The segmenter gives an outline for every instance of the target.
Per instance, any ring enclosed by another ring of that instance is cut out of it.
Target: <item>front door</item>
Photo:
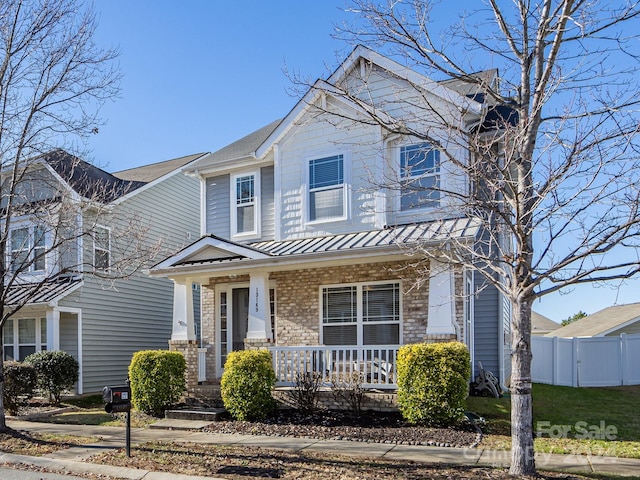
[[[232,351],[244,350],[244,341],[246,337],[248,326],[248,322],[249,288],[234,288],[232,291]]]
[[[217,331],[216,366],[217,376],[220,377],[229,352],[233,351],[244,350],[244,344],[248,329],[249,303],[249,290],[248,283],[234,285],[220,285],[217,295]],[[275,289],[270,287],[271,320],[272,334],[275,333]]]

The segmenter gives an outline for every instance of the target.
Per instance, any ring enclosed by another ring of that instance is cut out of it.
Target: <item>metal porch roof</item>
[[[438,221],[389,227],[383,229],[353,233],[323,236],[281,241],[265,241],[246,244],[250,248],[270,256],[274,259],[323,253],[336,253],[346,251],[372,249],[420,243],[432,243],[443,242],[451,238],[476,237],[481,224],[476,218],[457,218]],[[173,266],[216,264],[249,261],[247,256],[234,256],[232,257],[188,260],[177,263]]]
[[[29,304],[43,304],[59,300],[72,292],[82,284],[82,279],[75,277],[67,277],[56,280],[45,282],[44,284],[34,283],[28,283],[12,286],[9,290],[5,301],[5,305],[10,306]]]

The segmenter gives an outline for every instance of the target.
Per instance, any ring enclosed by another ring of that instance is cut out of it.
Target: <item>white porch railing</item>
[[[206,358],[207,348],[198,348],[198,382],[203,382],[207,380],[206,373]]]
[[[294,386],[299,375],[314,372],[320,375],[322,385],[330,385],[337,376],[357,373],[362,375],[363,388],[396,389],[396,362],[399,346],[393,345],[360,347],[352,346],[279,346],[270,348],[273,359],[273,364],[276,375],[276,386]]]

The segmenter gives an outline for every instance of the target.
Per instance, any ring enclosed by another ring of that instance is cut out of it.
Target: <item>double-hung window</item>
[[[18,319],[8,319],[3,328],[4,361],[23,361],[29,355],[38,351],[47,349],[47,341],[46,318],[22,318]]]
[[[12,272],[26,273],[44,271],[46,267],[46,260],[45,256],[46,252],[45,233],[44,227],[40,225],[34,225],[13,229],[10,233],[10,268]]]
[[[396,345],[400,343],[401,305],[401,287],[399,282],[383,282],[381,283],[362,283],[351,285],[325,286],[321,288],[321,310],[323,341],[324,345]]]
[[[431,208],[439,206],[440,202],[440,151],[427,143],[401,146],[400,154],[401,200],[401,211],[418,208]]]
[[[310,222],[344,218],[345,216],[345,190],[344,159],[343,155],[336,155],[334,156],[311,160],[309,163],[309,197],[308,218]]]
[[[111,258],[110,229],[102,226],[95,226],[94,231],[94,270],[104,271],[109,269],[111,265]]]
[[[251,172],[242,174],[233,175],[231,179],[231,228],[233,236],[259,236],[259,198],[260,192],[259,183],[260,181],[257,172]]]

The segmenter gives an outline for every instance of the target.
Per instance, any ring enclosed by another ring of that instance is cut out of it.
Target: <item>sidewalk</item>
[[[131,447],[145,442],[158,441],[188,442],[234,446],[253,446],[291,451],[328,452],[344,455],[424,462],[432,464],[470,465],[504,467],[509,465],[510,453],[479,448],[473,449],[397,445],[330,440],[320,440],[286,437],[212,434],[188,429],[201,427],[201,422],[178,420],[161,420],[174,428],[170,430],[154,428],[131,429]],[[215,478],[172,474],[88,463],[85,459],[105,449],[125,447],[125,429],[121,427],[105,427],[81,425],[65,425],[9,420],[7,425],[14,429],[36,432],[99,437],[100,441],[90,445],[69,448],[41,457],[32,457],[9,454],[0,454],[0,463],[13,464],[31,464],[58,472],[63,471],[70,474],[93,473],[134,480],[200,480]],[[578,474],[611,474],[628,477],[640,478],[640,460],[592,456],[545,454],[536,454],[536,465],[541,470],[558,470]]]

